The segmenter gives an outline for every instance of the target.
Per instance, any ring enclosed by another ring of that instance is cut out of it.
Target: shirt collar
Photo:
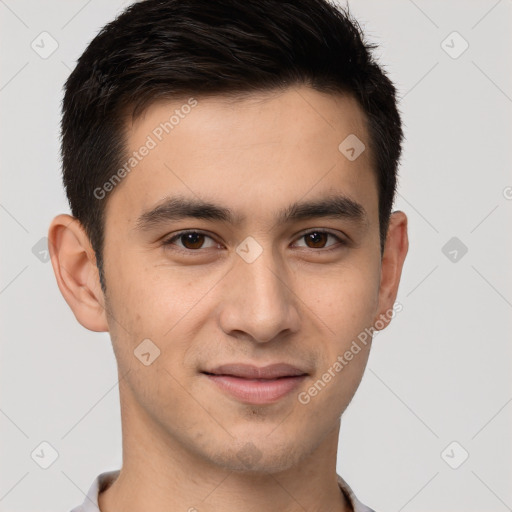
[[[353,510],[353,512],[375,512],[374,510],[368,507],[359,501],[354,492],[345,480],[339,475],[337,475],[338,484],[347,499]]]
[[[73,509],[71,512],[101,512],[98,505],[98,495],[109,487],[117,478],[119,476],[120,470],[115,470],[102,473],[96,477],[89,490],[82,505]],[[352,508],[353,512],[375,512],[363,504],[358,500],[353,491],[346,481],[339,475],[337,475],[337,481],[340,488]]]

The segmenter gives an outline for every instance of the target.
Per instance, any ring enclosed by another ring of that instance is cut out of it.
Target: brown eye
[[[322,232],[312,232],[305,235],[304,236],[307,246],[313,248],[323,248],[327,242],[328,237],[330,233]]]
[[[180,239],[184,247],[188,249],[200,249],[204,242],[205,235],[198,233],[189,233],[180,235]]]
[[[177,246],[177,248],[184,250],[196,251],[200,249],[210,248],[216,245],[215,241],[209,236],[203,233],[194,231],[187,231],[176,234],[163,242],[163,246]]]
[[[323,250],[322,252],[339,249],[347,245],[344,239],[328,231],[319,230],[315,230],[302,234],[294,245],[297,247],[313,249],[319,249]]]

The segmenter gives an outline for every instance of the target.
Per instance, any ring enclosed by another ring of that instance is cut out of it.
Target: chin
[[[257,441],[243,440],[239,440],[224,451],[210,454],[209,461],[228,470],[238,473],[245,473],[267,475],[270,473],[279,473],[287,470],[296,465],[305,457],[306,453],[302,453],[296,449],[299,447],[295,444],[292,446],[287,443],[279,446],[275,446],[264,440]]]

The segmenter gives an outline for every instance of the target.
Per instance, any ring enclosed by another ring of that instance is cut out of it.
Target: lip
[[[260,367],[240,363],[224,365],[202,372],[212,382],[223,391],[240,401],[252,404],[265,404],[274,403],[288,394],[301,384],[308,374],[304,371],[292,365],[281,363]]]
[[[229,364],[225,364],[205,371],[207,373],[218,375],[226,375],[249,379],[273,379],[283,377],[291,377],[308,374],[307,372],[293,365],[284,363],[277,363],[259,367],[250,364],[240,363],[233,363]]]

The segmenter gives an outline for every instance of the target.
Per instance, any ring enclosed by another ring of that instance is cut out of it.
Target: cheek
[[[314,410],[321,414],[330,418],[327,423],[334,421],[340,417],[354,395],[361,381],[368,359],[371,343],[370,328],[372,324],[378,304],[378,287],[374,284],[378,276],[352,270],[344,277],[332,278],[324,282],[316,280],[316,286],[307,288],[308,299],[303,302],[315,304],[309,316],[313,321],[313,331],[312,336],[317,344],[319,359],[315,374],[307,387],[298,398],[307,413],[312,415]],[[324,291],[320,292],[320,284]]]
[[[176,385],[172,377],[181,378],[188,370],[184,367],[192,341],[198,338],[197,333],[206,320],[208,301],[219,276],[194,271],[164,264],[150,265],[141,258],[131,261],[127,257],[118,259],[118,264],[110,269],[110,280],[108,292],[113,308],[113,318],[109,321],[114,349],[121,372],[130,371],[130,379],[147,403],[152,403],[160,393],[158,388],[167,389]],[[147,368],[136,356],[140,344],[147,339],[151,340],[149,346],[150,358],[154,352],[159,355]]]
[[[145,337],[151,337],[160,338],[170,331],[176,323],[180,321],[208,291],[210,279],[199,276],[195,276],[189,271],[167,264],[161,260],[156,263],[148,263],[149,258],[143,253],[134,257],[119,257],[115,266],[111,266],[109,277],[111,282],[110,290],[113,302],[118,305],[118,315],[124,319],[129,331]]]
[[[335,270],[325,274],[305,279],[304,283],[297,293],[300,297],[304,297],[304,303],[311,307],[313,313],[312,318],[318,319],[318,325],[322,332],[329,333],[329,339],[335,339],[336,349],[342,349],[344,345],[366,328],[370,327],[374,319],[378,306],[379,274],[378,265],[366,264],[340,266]]]
[[[157,418],[159,414],[167,414],[167,410],[176,410],[179,402],[187,397],[181,395],[182,389],[180,385],[183,359],[188,346],[181,340],[180,330],[194,297],[187,297],[175,291],[180,288],[174,281],[172,286],[163,279],[155,279],[154,274],[142,272],[124,273],[120,267],[113,274],[117,280],[116,285],[110,287],[113,317],[110,322],[111,328],[110,334],[120,374],[123,378],[123,386],[129,391],[124,396],[129,400],[136,400],[129,406],[135,408],[142,404],[146,410]]]

